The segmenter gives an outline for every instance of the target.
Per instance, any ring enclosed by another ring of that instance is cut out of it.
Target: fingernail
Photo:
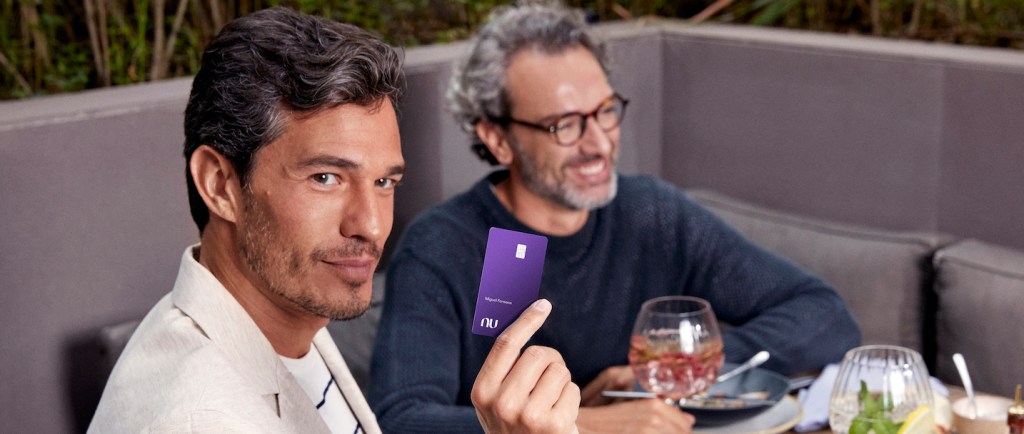
[[[550,311],[551,305],[549,301],[545,299],[539,299],[532,304],[532,307],[537,310],[543,312]]]

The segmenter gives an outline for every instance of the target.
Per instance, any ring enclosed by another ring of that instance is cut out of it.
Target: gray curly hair
[[[592,34],[580,10],[566,8],[556,4],[532,4],[528,5],[498,7],[491,13],[487,23],[479,31],[471,42],[470,53],[456,63],[446,96],[448,108],[464,131],[475,135],[475,125],[482,120],[499,120],[509,117],[511,109],[508,99],[507,84],[507,70],[510,58],[521,50],[532,49],[551,54],[557,54],[578,46],[586,48],[597,59],[605,73],[609,73],[610,63],[604,42]],[[474,145],[473,149],[479,157],[494,164],[498,163],[485,147]]]

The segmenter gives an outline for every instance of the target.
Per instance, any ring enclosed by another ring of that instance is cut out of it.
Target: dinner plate
[[[714,384],[705,393],[711,397],[726,397],[733,398],[747,396],[758,393],[764,394],[760,396],[764,403],[751,403],[747,405],[735,408],[710,408],[698,402],[690,403],[684,401],[680,403],[680,408],[696,417],[697,426],[714,426],[728,424],[754,417],[770,409],[782,399],[789,392],[789,380],[785,377],[774,372],[759,368],[754,368],[725,381]],[[735,368],[736,364],[726,363],[721,371],[728,372]]]
[[[729,424],[705,427],[695,426],[693,434],[774,434],[784,432],[795,426],[802,417],[802,408],[793,396],[786,395],[783,399],[771,408],[756,416]]]

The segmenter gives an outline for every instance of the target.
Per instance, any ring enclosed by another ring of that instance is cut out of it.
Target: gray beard
[[[609,192],[606,197],[598,198],[589,198],[583,193],[556,182],[547,183],[543,176],[542,171],[510,135],[508,141],[515,152],[515,156],[520,163],[522,171],[521,176],[526,187],[535,194],[547,200],[571,210],[593,210],[605,206],[613,200],[617,193],[617,183],[618,175],[614,170],[611,175]]]

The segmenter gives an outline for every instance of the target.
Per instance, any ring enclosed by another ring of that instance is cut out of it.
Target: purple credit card
[[[476,335],[497,336],[531,304],[538,299],[540,285],[547,243],[547,237],[492,227],[489,232],[482,271],[472,331]]]

